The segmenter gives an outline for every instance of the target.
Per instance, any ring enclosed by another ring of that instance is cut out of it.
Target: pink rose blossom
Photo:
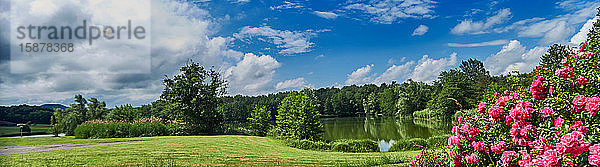
[[[549,150],[545,150],[540,163],[538,163],[540,166],[545,167],[550,167],[557,166],[558,164],[558,154],[556,150],[552,150],[553,149]]]
[[[524,167],[530,167],[532,164],[531,154],[526,151],[528,150],[521,150],[519,151],[521,158],[522,159],[518,161],[519,166]]]
[[[476,142],[472,142],[471,145],[475,150],[480,151],[486,151],[487,153],[486,147],[488,146],[484,143],[486,142],[480,141]]]
[[[576,129],[579,127],[580,127],[584,124],[580,121],[575,121],[574,123],[570,128],[571,130]]]
[[[565,79],[573,76],[572,72],[573,70],[573,68],[568,66],[563,66],[562,68],[557,70],[555,73],[555,75],[557,75],[561,78]]]
[[[546,87],[542,86],[542,81],[545,79],[541,76],[539,77],[531,83],[530,88],[530,92],[535,100],[541,100],[547,97],[548,91]]]
[[[480,102],[478,106],[478,112],[483,113],[485,112],[486,106],[485,108],[486,103],[484,102]]]
[[[502,116],[500,115],[505,111],[502,108],[496,105],[492,106],[488,111],[489,115],[493,118],[497,118]]]
[[[500,141],[497,145],[491,146],[491,150],[494,152],[499,154],[502,153],[502,150],[503,152],[505,148],[506,150],[506,144],[502,141]]]
[[[572,103],[573,104],[575,109],[574,112],[582,112],[584,109],[587,99],[584,95],[577,95],[573,98]]]
[[[505,163],[505,164],[510,162],[514,158],[518,158],[518,154],[514,151],[504,151],[501,157],[502,162]]]
[[[595,144],[589,148],[589,153],[588,160],[591,165],[599,166],[600,164],[600,144]]]
[[[581,154],[587,151],[590,145],[590,141],[584,141],[585,136],[584,136],[582,132],[577,131],[573,131],[573,132],[563,135],[560,139],[560,143],[556,144],[557,149],[558,153],[563,154],[569,154],[572,156],[576,156]]]
[[[583,85],[587,84],[588,80],[584,77],[583,76],[576,79],[577,84],[582,85]]]
[[[468,162],[466,163],[477,164],[479,161],[479,159],[476,153],[472,153],[471,155],[467,155],[465,158],[465,160]]]
[[[548,107],[544,107],[541,111],[540,113],[541,113],[543,117],[549,117],[553,115],[554,113],[553,109]]]
[[[554,126],[556,127],[560,127],[564,124],[564,120],[561,118],[556,118],[554,121]]]
[[[455,146],[455,147],[460,146],[460,140],[458,136],[452,136],[448,138],[448,145]]]
[[[594,116],[596,114],[594,113],[600,110],[600,98],[596,97],[590,97],[586,100],[587,102],[585,106],[585,110],[589,112],[593,113]]]

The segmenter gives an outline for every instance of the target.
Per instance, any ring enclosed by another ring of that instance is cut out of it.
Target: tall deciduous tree
[[[380,113],[379,100],[377,96],[377,93],[373,92],[372,93],[371,92],[365,100],[364,98],[363,104],[364,110],[366,114],[370,114],[377,115]]]
[[[395,115],[397,111],[396,104],[397,106],[397,101],[399,96],[397,91],[395,91],[394,87],[390,87],[390,88],[384,90],[383,92],[379,93],[379,100],[380,108],[383,114],[386,115]]]
[[[160,98],[173,105],[173,109],[178,113],[178,118],[187,122],[196,127],[192,133],[212,132],[222,125],[224,117],[222,113],[216,108],[223,103],[221,98],[226,92],[226,81],[222,79],[220,74],[213,69],[207,70],[202,66],[197,63],[191,61],[180,69],[180,73],[172,78],[167,78],[163,80],[165,87]]]
[[[90,98],[88,101],[87,106],[87,110],[88,110],[87,114],[87,118],[90,120],[100,119],[108,113],[108,110],[104,101],[99,101],[98,99],[94,98]]]
[[[272,128],[273,124],[273,120],[271,116],[271,111],[266,108],[268,107],[264,106],[260,106],[256,105],[252,111],[249,118],[248,119],[250,128],[254,134],[255,135],[261,136],[265,136],[270,129]]]
[[[128,105],[124,105],[118,106],[111,110],[107,117],[110,120],[122,121],[131,122],[140,118],[141,114],[138,109],[133,108],[131,105],[127,104]]]
[[[422,82],[416,82],[410,79],[400,86],[397,87],[397,91],[399,94],[398,103],[397,101],[398,116],[411,116],[414,111],[422,110],[426,108],[427,102],[431,100],[431,90],[430,86]]]
[[[297,92],[291,92],[287,97],[282,100],[278,110],[278,114],[276,120],[276,127],[275,131],[279,136],[289,138],[297,139],[301,139],[318,140],[322,138],[323,129],[323,125],[319,119],[319,113],[315,109],[315,105],[312,100],[312,99],[305,95]]]
[[[462,72],[466,75],[466,84],[470,84],[465,91],[472,93],[470,94],[466,94],[465,101],[468,102],[464,105],[469,105],[465,107],[471,107],[478,104],[477,103],[481,100],[486,89],[491,82],[491,77],[488,72],[485,68],[483,62],[476,59],[469,59],[465,61],[462,61],[459,67]]]

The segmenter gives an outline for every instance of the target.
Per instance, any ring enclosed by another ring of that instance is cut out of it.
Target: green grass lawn
[[[78,143],[121,141],[132,140],[143,140],[139,142],[93,147],[9,155],[0,157],[0,166],[81,166],[86,165],[95,166],[224,166],[348,166],[398,165],[405,166],[419,151],[383,153],[355,153],[325,152],[302,150],[285,146],[279,140],[263,137],[228,135],[219,136],[175,136],[114,139],[76,139],[69,137],[11,138],[0,138],[0,143],[4,146],[30,145],[37,144]]]
[[[0,126],[0,136],[16,136],[20,135],[20,128],[15,126],[16,127],[10,127]],[[34,126],[31,126],[31,134],[47,134],[48,130],[51,127],[47,124],[38,124]]]

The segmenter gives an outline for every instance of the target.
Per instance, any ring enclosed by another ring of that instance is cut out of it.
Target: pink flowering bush
[[[582,44],[574,54],[561,55],[565,58],[556,65],[540,65],[531,74],[532,82],[528,83],[529,90],[522,89],[508,90],[490,95],[478,105],[477,109],[460,117],[457,124],[451,130],[452,136],[448,138],[448,145],[445,149],[449,158],[449,166],[520,166],[531,167],[568,166],[600,166],[600,118],[597,114],[600,110],[600,38],[600,24],[597,23],[587,42]]]

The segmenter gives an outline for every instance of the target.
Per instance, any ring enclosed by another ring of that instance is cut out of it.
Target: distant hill
[[[61,109],[64,109],[69,108],[61,104],[44,104],[42,105],[40,106],[43,107],[51,109],[55,109],[57,108]]]

